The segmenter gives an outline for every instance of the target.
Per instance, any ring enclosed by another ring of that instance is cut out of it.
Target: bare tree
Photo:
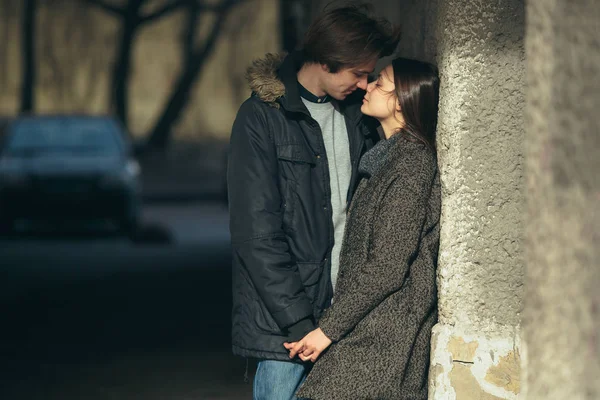
[[[186,20],[187,18],[186,29],[182,32],[182,36],[181,40],[184,60],[184,65],[188,65],[196,44],[198,23],[201,12],[200,4],[196,1],[191,1],[186,5],[187,13]]]
[[[113,4],[105,0],[84,0],[89,3],[96,6],[121,19],[122,25],[118,50],[113,69],[110,101],[115,112],[125,126],[128,126],[128,93],[131,65],[132,50],[135,38],[140,28],[150,23],[158,20],[168,15],[194,0],[167,0],[153,11],[146,13],[143,12],[144,6],[151,0],[127,0],[125,5],[120,7]]]
[[[11,32],[10,28],[11,26],[10,22],[15,16],[12,11],[12,0],[0,0],[0,60],[9,60],[9,48],[8,44],[11,36]],[[5,61],[6,62],[0,62],[0,87],[8,87],[9,62]]]
[[[231,81],[231,89],[232,89],[236,99],[241,102],[247,95],[246,90],[247,88],[245,76],[247,65],[241,64],[237,61],[240,52],[239,45],[228,46],[228,56],[226,66],[228,73],[228,77]],[[248,34],[247,28],[252,20],[246,13],[239,13],[235,15],[235,19],[230,18],[228,25],[228,40],[236,44],[243,43],[243,36]]]
[[[25,0],[23,4],[22,42],[23,70],[24,68],[21,90],[21,99],[20,112],[31,112],[34,108],[34,94],[36,78],[35,69],[35,42],[36,28],[35,19],[37,8],[37,0]]]
[[[200,11],[211,11],[216,13],[216,19],[209,33],[202,44],[192,47],[188,47],[190,53],[185,56],[187,61],[181,74],[178,79],[161,115],[160,116],[150,134],[147,145],[152,148],[165,149],[168,144],[171,134],[171,128],[181,114],[188,102],[190,93],[194,83],[200,74],[205,63],[212,53],[224,23],[228,15],[235,5],[245,0],[224,0],[218,5],[200,5]],[[196,29],[195,25],[190,25],[194,20],[190,19],[190,24],[187,29]],[[186,36],[192,38],[189,32]]]
[[[76,25],[72,25],[67,37],[71,37],[73,54],[79,54],[81,58],[77,61],[81,64],[80,70],[86,71],[87,75],[86,80],[88,83],[83,87],[72,80],[70,97],[78,104],[90,104],[96,94],[98,87],[98,77],[101,76],[104,69],[103,60],[105,53],[94,46],[97,31],[99,27],[90,14],[90,9],[80,4],[74,11],[75,18],[79,18],[86,23]]]
[[[38,77],[38,87],[45,91],[52,91],[56,93],[53,97],[53,106],[81,110],[93,102],[98,89],[99,78],[105,69],[105,53],[104,48],[98,48],[99,30],[99,24],[93,16],[93,11],[86,3],[69,0],[38,0],[38,6],[41,14],[45,14],[44,18],[38,18],[38,30],[44,33],[38,35],[38,64],[45,67]]]
[[[182,38],[183,50],[183,69],[155,125],[151,131],[147,143],[150,147],[159,148],[165,148],[169,140],[172,126],[180,116],[188,102],[190,92],[206,61],[212,53],[227,16],[235,5],[245,0],[223,0],[219,3],[200,0],[168,0],[151,13],[143,13],[144,7],[151,0],[128,0],[124,6],[120,7],[110,3],[106,0],[84,0],[122,19],[121,36],[118,53],[113,67],[111,102],[114,106],[116,114],[127,127],[128,117],[128,91],[131,66],[132,49],[135,38],[140,28],[169,14],[184,7],[187,11],[187,26]],[[201,13],[211,12],[216,14],[216,19],[210,31],[201,44],[196,43],[198,24]]]

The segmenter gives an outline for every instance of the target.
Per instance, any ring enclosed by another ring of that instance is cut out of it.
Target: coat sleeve
[[[312,305],[304,290],[297,266],[292,259],[282,226],[283,211],[278,182],[278,163],[274,144],[270,137],[264,111],[250,99],[242,105],[234,123],[231,136],[227,175],[230,215],[230,228],[233,256],[237,262],[237,267],[246,269],[254,286],[269,312],[282,330],[289,328],[308,317],[312,318]]]
[[[420,149],[414,148],[406,155],[405,162],[400,166],[396,177],[389,185],[380,199],[375,214],[368,248],[367,261],[358,267],[342,272],[338,278],[338,283],[332,306],[326,311],[319,322],[319,326],[332,341],[338,341],[350,332],[370,312],[393,293],[399,291],[405,283],[413,257],[417,254],[426,213],[428,201],[436,169],[433,156]],[[351,236],[351,232],[346,233]]]

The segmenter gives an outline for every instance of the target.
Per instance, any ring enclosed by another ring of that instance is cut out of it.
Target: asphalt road
[[[227,212],[221,204],[188,204],[146,206],[143,214],[148,229],[133,241],[104,232],[81,232],[30,234],[0,240],[0,400],[96,399],[251,399],[251,385],[244,382],[246,362],[230,354],[230,263]],[[253,367],[250,363],[249,376],[251,380]]]

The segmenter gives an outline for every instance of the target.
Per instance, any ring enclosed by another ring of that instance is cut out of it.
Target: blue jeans
[[[307,371],[303,365],[290,362],[270,360],[261,360],[258,364],[254,380],[253,393],[253,400],[294,400],[299,399],[294,395],[306,377]]]

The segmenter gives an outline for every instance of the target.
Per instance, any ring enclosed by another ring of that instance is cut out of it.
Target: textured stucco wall
[[[526,353],[525,395],[527,399],[600,399],[600,133],[600,3],[596,0],[532,0],[528,2],[527,41],[528,84],[527,117],[527,265],[525,309],[523,322]]]
[[[439,155],[443,184],[444,203],[442,225],[440,263],[440,323],[452,325],[470,325],[475,329],[485,332],[501,326],[515,326],[519,324],[522,303],[523,265],[521,257],[523,194],[522,144],[524,137],[525,73],[523,39],[524,35],[524,2],[520,0],[496,2],[461,0],[442,1],[438,23],[438,58],[442,82],[438,133],[439,137]]]
[[[520,391],[520,350],[519,327],[523,296],[524,265],[522,255],[524,194],[523,161],[525,86],[525,61],[524,48],[525,6],[523,0],[490,1],[439,0],[435,34],[437,39],[436,56],[442,79],[438,134],[438,144],[443,196],[441,241],[438,275],[440,322],[434,329],[430,381],[430,399],[515,399]]]

